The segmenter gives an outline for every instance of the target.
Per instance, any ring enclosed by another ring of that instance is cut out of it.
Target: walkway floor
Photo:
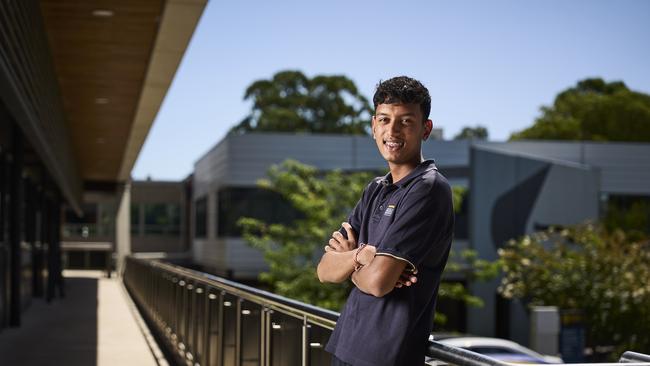
[[[66,297],[47,304],[44,300],[34,299],[29,307],[22,315],[22,326],[17,328],[7,328],[0,332],[0,365],[14,366],[53,365],[88,366],[131,365],[154,366],[158,364],[139,325],[139,319],[131,302],[119,279],[103,277],[105,273],[98,271],[64,271]]]

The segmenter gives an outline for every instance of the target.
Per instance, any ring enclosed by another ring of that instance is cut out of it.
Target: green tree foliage
[[[634,240],[642,238],[650,233],[650,199],[646,197],[632,196],[620,196],[616,197],[610,197],[607,203],[605,217],[602,219],[606,229],[611,230],[620,229],[625,231],[628,237]]]
[[[367,173],[344,173],[340,171],[321,173],[314,168],[292,160],[288,160],[278,166],[274,166],[269,170],[268,178],[259,182],[260,186],[279,192],[298,212],[298,218],[291,225],[271,224],[251,218],[241,218],[239,222],[243,230],[243,236],[248,244],[261,250],[270,270],[262,274],[260,280],[270,285],[275,293],[336,311],[340,310],[351,288],[351,281],[340,284],[321,284],[316,275],[316,266],[333,231],[339,228],[361,196],[362,192],[374,175]],[[467,251],[457,255],[453,253],[447,267],[447,271],[465,272],[473,278],[482,278],[496,275],[498,269],[495,264],[479,260],[473,252]],[[470,295],[461,284],[442,283],[439,294],[443,297],[464,301],[471,305],[481,306],[481,300]],[[454,198],[458,208],[464,193],[464,189],[454,188]],[[441,314],[436,320],[444,323],[445,316]]]
[[[607,231],[602,225],[584,224],[561,230],[552,229],[510,241],[499,253],[504,275],[499,291],[505,298],[519,298],[532,305],[558,306],[562,309],[580,309],[586,318],[587,340],[589,346],[616,346],[616,355],[625,350],[650,350],[650,305],[650,242],[647,238],[643,240],[630,240],[622,230]]]
[[[333,231],[338,229],[356,203],[363,190],[372,177],[369,173],[344,174],[340,171],[331,171],[322,175],[313,167],[292,160],[288,160],[280,165],[271,167],[268,173],[268,179],[259,181],[260,186],[277,192],[284,197],[298,213],[298,218],[291,225],[271,224],[253,218],[242,218],[239,222],[243,230],[243,236],[247,243],[263,252],[265,259],[269,266],[269,271],[261,274],[260,280],[270,285],[275,293],[326,308],[339,310],[351,287],[349,282],[343,285],[321,284],[316,277],[316,266]]]
[[[463,140],[467,139],[472,140],[488,140],[488,131],[486,127],[478,125],[474,127],[465,126],[454,138],[454,140]]]
[[[623,82],[606,82],[599,78],[581,80],[577,85],[558,94],[552,106],[545,106],[541,108],[541,114],[532,126],[512,135],[510,140],[531,139],[580,140],[611,141],[650,141],[650,95],[630,90]]]
[[[246,90],[244,99],[253,101],[251,113],[236,126],[231,129],[231,133],[244,133],[252,131],[283,132],[311,132],[349,134],[368,134],[372,110],[366,98],[360,94],[353,81],[342,75],[325,76],[321,75],[310,78],[299,71],[282,71],[277,73],[269,80],[264,79],[253,82]]]

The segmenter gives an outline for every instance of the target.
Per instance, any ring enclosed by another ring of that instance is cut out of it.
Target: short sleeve
[[[385,255],[406,261],[414,271],[422,266],[433,267],[446,257],[451,243],[454,220],[451,190],[446,180],[434,179],[428,180],[422,180],[416,183],[397,206],[394,212],[394,220],[387,229],[377,248],[377,255]]]
[[[354,230],[357,236],[357,240],[360,234],[363,217],[363,208],[366,206],[369,193],[369,191],[373,188],[373,184],[376,185],[376,182],[373,180],[364,190],[361,198],[357,203],[352,211],[349,215],[347,221],[351,226]],[[340,227],[339,231],[347,240],[347,232],[344,227]]]

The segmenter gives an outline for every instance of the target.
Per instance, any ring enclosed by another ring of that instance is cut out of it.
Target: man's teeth
[[[401,142],[386,141],[385,144],[390,148],[399,148],[403,146],[403,143]]]

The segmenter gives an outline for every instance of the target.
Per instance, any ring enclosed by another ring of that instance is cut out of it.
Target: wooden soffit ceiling
[[[41,0],[41,11],[61,94],[74,156],[82,179],[87,182],[122,182],[130,179],[130,173],[189,42],[205,5],[205,0]]]

